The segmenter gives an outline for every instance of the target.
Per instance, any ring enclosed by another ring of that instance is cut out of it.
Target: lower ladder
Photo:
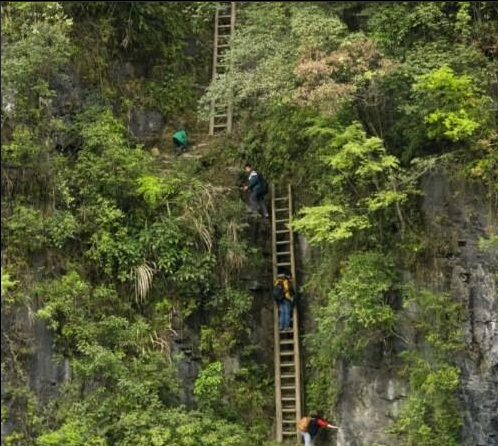
[[[275,377],[276,429],[276,441],[281,442],[299,439],[296,423],[302,417],[301,371],[299,342],[299,331],[298,308],[294,306],[292,314],[292,329],[288,331],[279,331],[279,316],[278,305],[274,302],[274,355]],[[284,194],[276,195],[275,188],[272,184],[271,193],[272,223],[272,253],[273,275],[274,282],[280,273],[292,273],[293,286],[296,291],[295,258],[293,232],[289,225],[292,214],[292,197],[290,184]]]

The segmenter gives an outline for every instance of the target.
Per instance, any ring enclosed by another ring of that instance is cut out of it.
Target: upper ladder
[[[297,306],[294,306],[292,316],[292,331],[279,332],[278,315],[278,305],[274,303],[274,353],[275,377],[276,427],[276,440],[280,442],[286,440],[299,439],[296,423],[302,417],[301,371],[299,344],[299,326]],[[291,188],[289,184],[285,194],[277,196],[273,184],[271,190],[272,218],[272,251],[273,279],[275,280],[279,274],[289,271],[292,275],[294,288],[296,290],[295,259],[293,231],[289,226],[289,222],[292,216],[292,197]]]
[[[236,2],[221,2],[215,12],[215,29],[214,40],[212,77],[213,81],[220,75],[226,73],[228,68],[225,54],[230,45],[230,39],[234,31],[235,26],[236,8]],[[231,98],[228,98],[227,102],[222,102],[211,101],[209,132],[210,136],[223,131],[230,133],[232,128],[232,117],[233,111]]]

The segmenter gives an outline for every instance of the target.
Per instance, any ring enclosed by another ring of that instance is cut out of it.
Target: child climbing
[[[268,190],[267,184],[263,177],[259,174],[252,168],[251,164],[245,164],[245,170],[248,175],[248,184],[244,187],[244,191],[249,191],[249,200],[252,211],[257,213],[260,208],[261,210],[261,215],[265,218],[269,218],[269,216],[265,202],[264,196],[267,194]]]
[[[275,281],[273,291],[274,300],[279,304],[279,331],[286,331],[290,330],[291,324],[291,316],[294,300],[295,292],[292,283],[292,274],[280,274]]]

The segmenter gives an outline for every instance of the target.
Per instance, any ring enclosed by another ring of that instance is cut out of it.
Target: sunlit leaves
[[[413,88],[416,98],[425,114],[424,121],[427,125],[427,133],[430,138],[436,139],[446,139],[454,142],[463,141],[474,135],[479,128],[484,125],[489,117],[484,106],[490,101],[474,86],[474,81],[469,75],[457,75],[449,66],[444,66],[425,75],[419,76]]]
[[[328,154],[322,156],[322,162],[331,169],[327,176],[333,190],[321,205],[303,208],[292,223],[295,230],[304,232],[311,244],[332,243],[351,238],[357,233],[375,226],[375,212],[386,210],[394,206],[399,206],[408,200],[408,194],[415,191],[397,187],[400,171],[399,161],[395,156],[387,154],[381,139],[367,136],[359,123],[354,123],[342,131],[334,132],[327,150]]]

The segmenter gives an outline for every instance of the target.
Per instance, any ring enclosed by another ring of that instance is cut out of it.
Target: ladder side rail
[[[227,111],[227,133],[230,133],[232,129],[233,115],[233,97],[232,86],[230,86]],[[236,2],[231,2],[231,8],[230,31],[230,41],[235,31],[236,9]],[[229,72],[233,66],[232,59],[230,59]]]
[[[216,78],[217,69],[218,37],[218,32],[219,10],[218,6],[215,11],[215,18],[214,23],[215,31],[214,38],[213,55],[212,78],[213,82]],[[215,102],[213,98],[211,101],[210,114],[209,135],[214,135],[214,130],[215,116],[214,118],[215,110]]]
[[[301,378],[301,369],[299,337],[299,318],[297,305],[295,305],[293,309],[293,322],[294,358],[295,380],[296,410],[296,422],[302,417],[302,401]],[[292,229],[289,225],[290,237],[290,245],[291,271],[293,279],[293,285],[297,293],[297,285],[296,274],[295,257],[294,234]],[[293,212],[292,189],[290,184],[288,185],[289,219],[289,223],[293,216]],[[299,441],[299,434],[296,428],[297,441]]]
[[[283,417],[281,395],[281,378],[280,355],[280,340],[278,314],[278,306],[276,302],[273,303],[274,313],[274,358],[275,380],[275,394],[276,416],[276,441],[282,442],[283,438],[283,431],[282,426]],[[275,205],[275,188],[272,183],[271,188],[272,225],[272,260],[273,280],[277,279],[277,257],[276,230],[275,216],[276,218]]]

